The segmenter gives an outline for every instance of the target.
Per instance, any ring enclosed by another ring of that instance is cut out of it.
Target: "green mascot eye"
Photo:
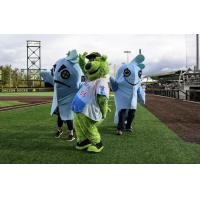
[[[61,73],[61,77],[64,79],[68,79],[70,76],[70,72],[67,70],[63,70]]]
[[[125,69],[123,75],[124,73],[124,77],[129,77],[131,75],[131,71],[127,68]]]

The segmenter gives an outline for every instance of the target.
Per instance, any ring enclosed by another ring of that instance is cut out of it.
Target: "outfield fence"
[[[169,97],[177,99],[187,100],[190,101],[200,101],[200,90],[188,90],[184,91],[175,89],[167,89],[169,90],[163,89],[152,89],[148,88],[147,90],[146,88],[146,93],[148,94],[152,94],[157,95]]]
[[[53,91],[53,88],[28,88],[23,87],[19,88],[0,88],[0,92],[3,93],[12,93],[17,92],[15,93],[20,92],[49,92]]]

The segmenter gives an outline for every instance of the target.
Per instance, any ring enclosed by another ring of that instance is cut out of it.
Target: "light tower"
[[[32,81],[34,86],[34,82],[36,81],[40,81],[40,87],[41,85],[41,74],[40,76],[41,68],[41,41],[32,40],[28,40],[27,43],[27,82],[29,87],[30,81]]]

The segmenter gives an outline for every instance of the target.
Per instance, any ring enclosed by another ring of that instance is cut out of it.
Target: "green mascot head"
[[[94,52],[90,54],[87,54],[86,51],[83,55],[79,55],[79,63],[84,73],[88,78],[91,81],[95,80],[99,78],[105,78],[106,76],[109,72],[109,68],[107,60],[107,56],[99,54],[98,52]],[[87,63],[86,61],[87,58]]]

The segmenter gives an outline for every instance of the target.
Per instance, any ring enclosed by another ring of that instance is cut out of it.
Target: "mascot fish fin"
[[[141,70],[145,68],[145,65],[141,63],[137,65]]]
[[[137,64],[137,65],[143,62],[145,59],[144,55],[140,54],[136,56],[130,63]]]
[[[79,57],[77,52],[75,49],[70,51],[65,55],[67,55],[66,60],[67,60],[73,63],[78,63]]]

